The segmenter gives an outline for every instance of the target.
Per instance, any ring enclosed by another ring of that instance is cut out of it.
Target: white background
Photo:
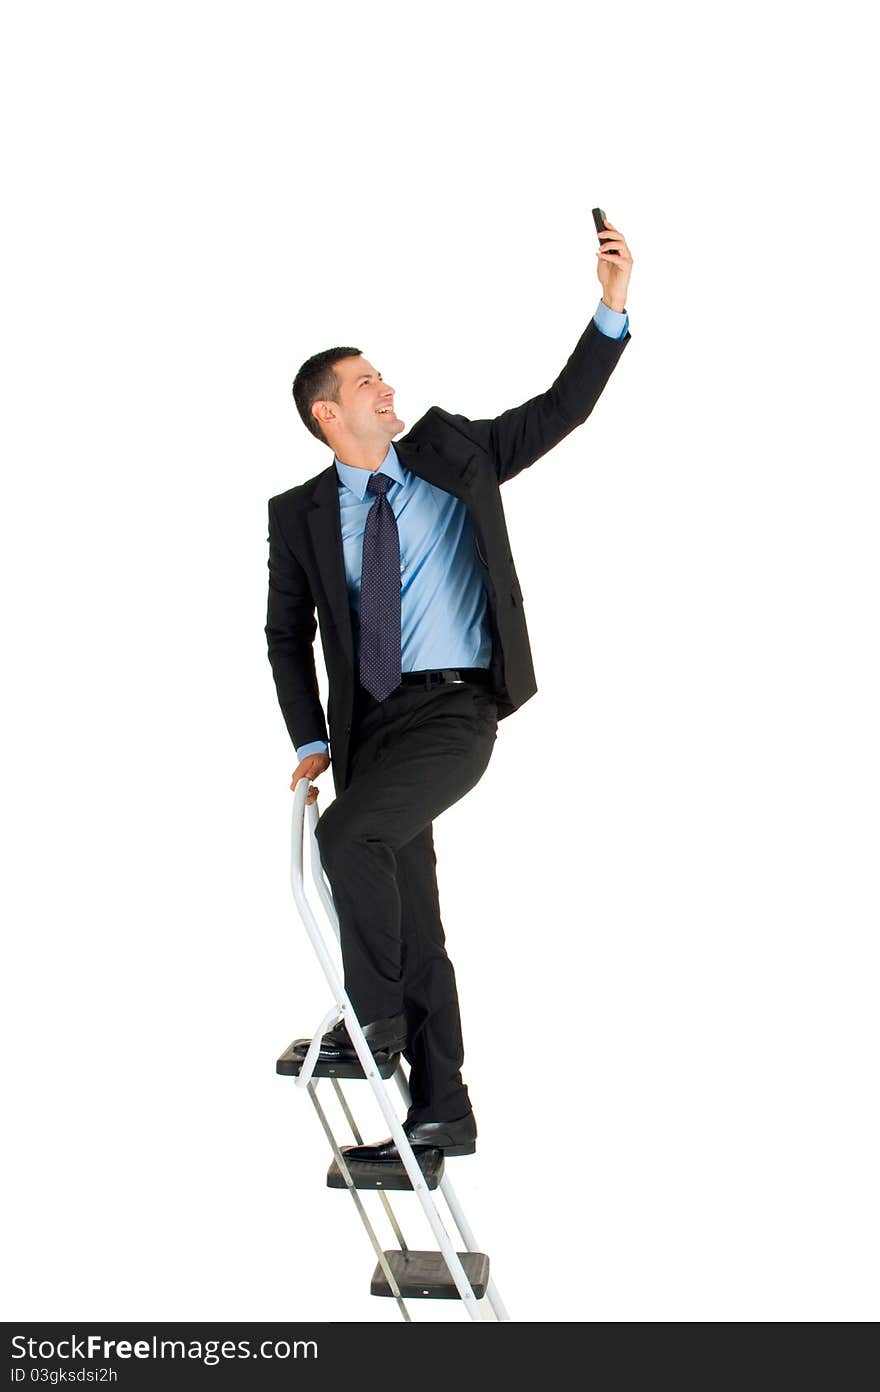
[[[486,777],[435,825],[443,915],[459,985],[479,1151],[449,1169],[516,1320],[864,1320],[877,1318],[877,651],[876,248],[868,7],[855,4],[628,5],[176,3],[20,6],[4,23],[4,473],[6,973],[6,1319],[399,1320],[395,1304],[368,1296],[374,1259],[348,1197],[324,1188],[328,1149],[306,1096],[274,1073],[276,1055],[319,1022],[329,1000],[288,888],[291,751],[265,655],[266,500],[332,461],[297,418],[289,384],[304,358],[336,342],[357,344],[392,384],[408,427],[434,402],[470,416],[491,416],[550,386],[598,303],[593,204],[625,233],[633,254],[629,345],[591,419],[503,492],[540,690],[500,731]],[[433,1245],[412,1196],[400,1203],[410,1245]],[[414,1319],[465,1319],[461,1306],[424,1303]],[[364,1101],[367,1140],[388,1134]]]

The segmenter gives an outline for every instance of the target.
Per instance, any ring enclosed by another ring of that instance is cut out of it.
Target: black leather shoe
[[[374,1058],[380,1062],[400,1053],[406,1047],[407,1037],[405,1017],[403,1013],[365,1024],[362,1029]],[[320,1062],[359,1062],[344,1022],[340,1022],[334,1029],[323,1035],[318,1057]],[[305,1057],[312,1039],[298,1039],[291,1048],[301,1057]]]
[[[477,1128],[474,1115],[472,1110],[463,1117],[452,1121],[428,1121],[412,1122],[408,1119],[402,1123],[403,1129],[416,1155],[428,1150],[440,1149],[446,1157],[473,1154],[476,1149]],[[342,1147],[342,1154],[346,1159],[371,1163],[401,1163],[399,1153],[392,1137],[378,1144]]]

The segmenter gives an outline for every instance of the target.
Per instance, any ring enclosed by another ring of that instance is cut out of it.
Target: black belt
[[[492,678],[490,670],[486,668],[472,668],[468,669],[440,669],[420,671],[411,671],[402,673],[401,686],[417,686],[429,689],[433,686],[445,683],[472,682],[487,686],[492,686]]]

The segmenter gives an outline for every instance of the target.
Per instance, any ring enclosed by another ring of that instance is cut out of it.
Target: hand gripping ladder
[[[419,1162],[398,1119],[384,1080],[393,1076],[407,1107],[411,1099],[401,1058],[377,1065],[343,985],[342,976],[318,926],[304,890],[303,837],[307,810],[310,835],[312,878],[339,942],[339,927],[332,892],[324,874],[315,831],[318,819],[317,805],[305,803],[310,782],[303,776],[294,789],[292,824],[291,881],[295,901],[331,989],[334,1003],[316,1030],[304,1059],[293,1053],[293,1044],[277,1059],[276,1072],[296,1077],[296,1087],[307,1089],[334,1156],[327,1178],[328,1187],[348,1189],[378,1258],[371,1282],[371,1294],[394,1297],[405,1321],[412,1322],[405,1298],[461,1298],[470,1319],[508,1321],[509,1317],[489,1272],[489,1258],[481,1252],[445,1171],[442,1150],[424,1151]],[[346,1160],[317,1095],[317,1078],[329,1077],[357,1144],[363,1143],[339,1079],[357,1077],[363,1086],[364,1076],[372,1089],[403,1163],[375,1165]],[[387,1195],[387,1190],[414,1190],[438,1243],[439,1252],[411,1251],[407,1246]],[[317,1059],[322,1035],[343,1018],[364,1074],[350,1066],[322,1064]],[[368,1217],[358,1190],[377,1189],[400,1248],[384,1251]],[[431,1192],[440,1189],[466,1249],[457,1251],[443,1224]]]

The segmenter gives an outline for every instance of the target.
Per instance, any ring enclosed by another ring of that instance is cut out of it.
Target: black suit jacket
[[[493,644],[492,675],[500,720],[511,714],[537,691],[520,586],[506,528],[499,486],[535,462],[588,417],[631,336],[615,339],[603,334],[591,319],[559,376],[547,391],[493,419],[471,420],[433,405],[394,446],[404,467],[462,500],[468,509],[487,593]],[[316,476],[269,500],[269,588],[266,633],[269,658],[284,720],[295,747],[329,737],[318,689],[313,647],[318,618],[329,684],[328,712],[331,764],[337,793],[347,787],[353,706],[357,675],[341,530],[336,461]]]

